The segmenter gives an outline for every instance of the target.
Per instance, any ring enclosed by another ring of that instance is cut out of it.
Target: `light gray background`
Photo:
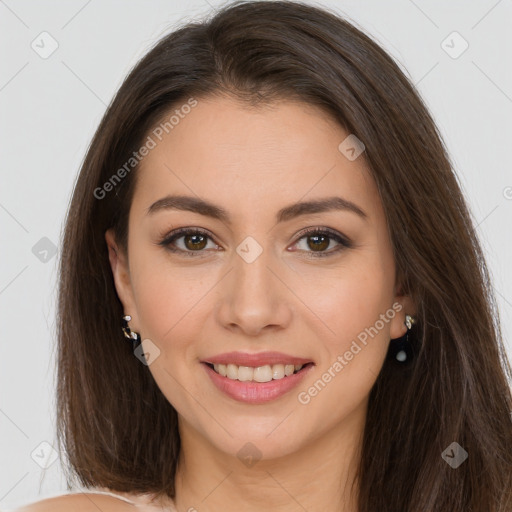
[[[0,333],[2,352],[0,363],[0,507],[4,510],[66,491],[58,461],[44,471],[30,454],[49,454],[47,443],[56,447],[54,429],[54,322],[57,257],[53,258],[48,241],[38,242],[45,236],[58,248],[62,223],[76,175],[91,138],[106,107],[128,71],[156,40],[181,22],[212,10],[205,0],[186,2],[157,0],[143,1],[98,0],[48,1],[0,0],[0,34],[2,53],[0,76],[1,141],[0,238],[2,261],[0,272]],[[511,33],[512,3],[506,0],[476,1],[339,1],[319,4],[336,8],[377,40],[395,57],[413,80],[431,110],[444,137],[472,211],[488,259],[501,312],[507,350],[512,356],[512,276],[509,265],[512,259],[511,225],[512,213],[512,174],[510,164],[512,101],[512,38]],[[56,51],[45,60],[31,48],[32,42],[49,49],[49,41],[37,37],[45,30],[59,43]],[[456,30],[470,46],[455,59],[444,50],[457,54],[464,42],[449,34]]]

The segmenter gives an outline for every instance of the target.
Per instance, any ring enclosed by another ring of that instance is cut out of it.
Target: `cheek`
[[[375,323],[391,306],[393,295],[393,285],[388,272],[376,265],[352,265],[335,276],[331,276],[327,282],[318,281],[314,290],[308,294],[308,304],[314,312],[324,323],[328,330],[330,338],[334,340],[334,344],[349,340],[357,336],[361,331]]]
[[[178,270],[173,268],[155,251],[142,252],[138,253],[134,251],[131,261],[131,277],[137,309],[139,319],[144,336],[153,339],[157,342],[163,342],[173,329],[173,328],[190,308],[189,304],[194,298],[194,293],[189,287],[185,286]]]
[[[197,316],[204,313],[203,304],[205,292],[197,278],[193,283],[179,269],[173,268],[167,263],[160,263],[154,258],[152,264],[138,266],[134,286],[138,315],[143,339],[149,339],[159,348],[158,357],[150,364],[149,369],[155,381],[170,403],[178,410],[185,410],[193,405],[188,402],[188,393],[183,391],[184,385],[190,377],[190,371],[195,361],[195,345],[190,341],[200,338],[200,332],[203,322],[197,320]],[[149,261],[149,257],[143,261]]]
[[[373,274],[367,278],[344,280],[339,286],[333,287],[327,297],[317,303],[322,321],[316,319],[317,327],[325,323],[329,328],[328,335],[323,337],[318,345],[321,356],[317,373],[314,379],[299,390],[298,402],[307,406],[307,410],[312,414],[322,416],[325,411],[330,411],[330,421],[339,420],[363,404],[371,390],[383,365],[388,348],[390,323],[394,315],[389,298],[389,292],[386,292],[387,280],[380,276]]]
[[[331,285],[329,293],[322,296],[318,295],[315,312],[329,328],[328,335],[323,338],[323,346],[322,363],[318,373],[330,372],[324,379],[333,383],[328,385],[334,394],[327,393],[323,395],[323,401],[336,396],[346,402],[355,405],[369,391],[382,367],[387,352],[391,322],[395,312],[391,307],[393,289],[388,274],[378,267],[373,271],[366,265],[361,272],[355,271],[338,281],[335,286]]]

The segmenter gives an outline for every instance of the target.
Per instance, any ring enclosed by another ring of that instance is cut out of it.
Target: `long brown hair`
[[[360,512],[512,511],[512,422],[511,371],[502,340],[499,316],[490,278],[470,215],[440,134],[416,90],[389,55],[360,30],[331,11],[296,2],[260,1],[232,3],[204,22],[192,22],[162,38],[131,71],[108,108],[91,143],[79,175],[68,214],[62,245],[58,313],[57,427],[59,444],[69,460],[64,463],[69,482],[76,477],[81,485],[107,487],[116,491],[175,496],[174,480],[180,447],[176,411],[163,395],[145,365],[139,364],[119,328],[123,310],[115,290],[103,233],[112,226],[121,245],[126,251],[128,214],[138,166],[125,167],[153,129],[175,106],[213,94],[228,94],[251,105],[293,98],[320,107],[366,145],[364,156],[378,188],[389,226],[399,282],[417,304],[416,355],[412,366],[402,370],[387,359],[371,391],[358,476]],[[455,470],[440,455],[455,441],[468,453],[468,458]]]

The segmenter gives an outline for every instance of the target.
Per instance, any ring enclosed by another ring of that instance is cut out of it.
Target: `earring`
[[[135,348],[137,344],[141,342],[141,338],[139,333],[132,331],[129,326],[128,323],[132,319],[130,315],[125,315],[122,319],[122,330],[124,334],[125,337],[131,341],[132,341],[133,347],[134,348]]]
[[[413,351],[411,343],[409,341],[409,332],[412,328],[413,325],[417,322],[415,318],[410,315],[406,315],[404,324],[406,325],[407,329],[405,335],[400,338],[394,339],[391,340],[389,352],[391,358],[401,364],[410,363],[413,358]]]

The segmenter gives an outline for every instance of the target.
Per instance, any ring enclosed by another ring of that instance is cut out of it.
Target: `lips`
[[[291,365],[304,365],[314,362],[310,359],[306,359],[278,352],[245,353],[236,351],[237,352],[231,352],[219,354],[211,357],[206,358],[200,362],[215,364],[233,364],[238,366],[257,367],[268,365],[272,366],[276,364]]]
[[[298,385],[313,368],[315,364],[312,360],[278,352],[270,352],[248,353],[236,351],[216,355],[202,360],[201,365],[205,370],[211,381],[223,394],[237,401],[253,404],[262,404],[279,398],[285,395]],[[273,374],[269,381],[269,366]],[[294,372],[294,368],[302,367]],[[213,365],[222,373],[217,372]]]
[[[216,373],[205,360],[201,365],[215,387],[224,395],[239,402],[242,402],[253,405],[264,404],[282,397],[288,394],[302,382],[313,369],[315,363],[306,364],[300,371],[276,380],[272,380],[268,382],[260,382],[233,380]]]

